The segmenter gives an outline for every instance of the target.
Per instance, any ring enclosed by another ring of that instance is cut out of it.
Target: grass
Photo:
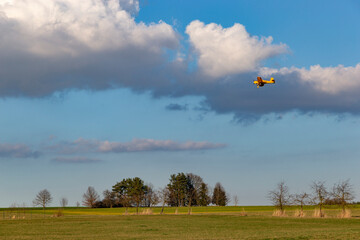
[[[0,239],[90,239],[360,239],[360,208],[356,207],[352,209],[353,218],[347,219],[335,218],[342,210],[335,208],[325,208],[328,218],[317,218],[307,217],[303,218],[287,217],[272,217],[273,207],[264,206],[264,207],[192,207],[192,215],[186,215],[188,208],[178,208],[179,215],[174,215],[176,208],[165,208],[165,215],[159,215],[160,208],[153,208],[154,215],[124,215],[124,208],[106,209],[68,208],[63,209],[64,217],[52,217],[58,208],[47,209],[45,219],[41,209],[31,209],[32,220],[25,213],[26,219],[5,219],[0,221]],[[290,208],[286,210],[288,216],[293,216],[296,208]],[[307,216],[312,216],[313,207],[306,207]],[[241,216],[243,209],[247,212],[247,216]],[[0,219],[2,211],[8,210],[0,208]],[[130,209],[130,213],[135,213],[135,209]]]

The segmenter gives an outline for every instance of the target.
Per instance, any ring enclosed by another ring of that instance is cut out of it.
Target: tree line
[[[305,216],[304,215],[303,207],[306,205],[313,205],[318,207],[317,211],[316,213],[318,217],[325,217],[324,206],[329,205],[338,205],[342,210],[342,216],[346,216],[346,210],[350,204],[354,203],[353,201],[355,197],[353,187],[350,183],[349,179],[334,184],[332,188],[330,189],[327,188],[324,181],[315,181],[310,185],[311,191],[310,193],[303,192],[298,194],[290,194],[289,189],[285,182],[283,181],[279,183],[276,188],[268,193],[268,197],[269,199],[277,209],[279,211],[279,215],[283,215],[286,207],[291,205],[295,205],[300,207],[299,217]]]
[[[191,173],[181,173],[170,175],[168,184],[163,188],[159,189],[155,189],[152,184],[145,184],[143,180],[139,177],[129,178],[125,178],[113,185],[111,190],[108,189],[102,192],[102,198],[93,187],[89,186],[83,196],[82,205],[91,208],[102,208],[125,207],[126,211],[130,207],[135,207],[137,212],[140,207],[162,206],[161,213],[163,213],[165,206],[178,207],[188,207],[190,212],[192,206],[207,206],[212,204],[218,206],[226,206],[230,201],[229,195],[225,190],[221,183],[216,183],[212,191],[199,175]],[[314,205],[318,207],[318,216],[321,217],[325,216],[323,209],[327,205],[338,205],[342,208],[342,213],[345,214],[346,210],[355,198],[353,188],[348,179],[334,184],[331,189],[326,188],[324,181],[315,181],[310,185],[311,193],[303,192],[295,194],[290,194],[289,189],[284,181],[277,184],[276,188],[268,193],[267,197],[279,212],[279,215],[283,215],[287,206],[294,205],[299,206],[300,209],[299,216],[304,216],[304,206],[309,205]],[[52,202],[52,198],[50,192],[46,188],[37,194],[33,204],[44,208]],[[65,197],[60,200],[60,206],[64,207],[69,203]],[[233,200],[236,206],[239,198],[235,195]],[[77,203],[78,208],[81,203]]]
[[[229,201],[229,197],[223,186],[218,181],[211,192],[208,185],[203,181],[202,177],[192,173],[182,173],[172,174],[169,179],[169,183],[162,189],[154,189],[153,184],[145,184],[143,180],[139,177],[129,178],[125,178],[113,185],[111,189],[104,190],[102,199],[93,186],[89,186],[83,196],[83,206],[94,208],[102,208],[125,207],[126,211],[130,207],[136,207],[136,213],[140,207],[150,207],[161,204],[162,208],[162,213],[165,205],[173,207],[189,207],[190,212],[192,206],[207,206],[211,204],[218,206],[226,206]],[[52,198],[50,192],[45,189],[37,193],[35,200],[33,201],[34,205],[40,206],[44,208],[52,202]],[[60,203],[63,207],[67,205],[67,198],[61,198]]]

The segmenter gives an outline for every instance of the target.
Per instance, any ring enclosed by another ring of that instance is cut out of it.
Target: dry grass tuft
[[[297,209],[296,211],[295,209],[294,217],[304,217],[307,215],[301,210]]]
[[[192,207],[189,211],[188,209],[188,215],[192,215]]]
[[[314,212],[313,217],[319,218],[323,218],[327,217],[327,216],[324,211],[320,212],[320,209],[315,209]]]
[[[247,211],[246,213],[243,207],[242,209],[242,213],[241,211],[240,216],[247,216]]]
[[[149,208],[142,210],[143,211],[139,214],[142,215],[152,215],[153,214],[153,210],[152,212],[151,208]]]
[[[277,209],[273,212],[272,216],[283,217],[287,216],[284,209],[283,211],[278,209]]]
[[[53,214],[53,217],[60,217],[64,215],[63,212],[63,210],[62,209],[58,209],[58,211]]]
[[[352,213],[350,209],[345,209],[345,211],[342,211],[338,216],[338,218],[351,218]]]

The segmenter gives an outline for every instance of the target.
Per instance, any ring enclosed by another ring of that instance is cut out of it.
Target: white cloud
[[[50,95],[55,92],[70,89],[83,89],[100,90],[118,87],[130,87],[140,91],[166,84],[168,74],[165,69],[169,63],[166,49],[177,49],[179,45],[179,36],[171,26],[162,21],[147,24],[135,21],[135,15],[139,9],[139,2],[134,0],[84,0],[80,1],[66,0],[14,0],[8,3],[2,2],[0,6],[0,32],[5,34],[0,34],[0,96],[15,96],[40,97]]]
[[[62,142],[49,147],[48,146],[48,150],[63,154],[88,153],[88,152],[103,153],[110,153],[133,152],[156,151],[184,151],[205,150],[212,149],[223,148],[227,145],[223,144],[204,142],[196,142],[192,141],[182,142],[177,142],[170,140],[139,139],[135,139],[130,142],[113,142],[107,141],[89,140],[80,138],[72,142]]]
[[[248,33],[243,25],[237,23],[233,26],[228,28],[224,28],[220,25],[213,23],[205,25],[203,22],[197,20],[192,22],[187,26],[186,31],[190,38],[190,41],[198,55],[198,64],[202,71],[209,76],[216,78],[228,75],[243,73],[253,71],[257,68],[262,60],[287,52],[287,46],[283,44],[276,45],[272,44],[273,40],[271,36],[266,38],[262,37],[252,36]]]
[[[351,92],[355,90],[355,89],[360,90],[360,63],[355,66],[345,67],[343,65],[339,65],[335,67],[322,67],[319,65],[310,66],[310,69],[291,67],[293,68],[283,68],[279,69],[263,68],[259,73],[269,77],[272,74],[289,75],[294,73],[299,75],[300,83],[307,84],[319,91],[331,94],[337,94],[345,92]],[[287,81],[293,81],[290,77]]]
[[[116,50],[125,48],[131,46],[135,46],[141,48],[147,48],[157,52],[161,51],[163,47],[174,47],[178,42],[176,34],[170,25],[163,22],[147,25],[143,23],[136,23],[131,13],[139,11],[139,6],[138,1],[130,0],[109,0],[105,1],[101,0],[84,0],[80,1],[64,0],[14,0],[0,4],[0,12],[4,15],[0,20],[3,24],[8,23],[12,31],[7,34],[8,36],[0,38],[0,44],[16,44],[21,50],[44,56],[55,55],[77,55],[84,51],[93,51]]]

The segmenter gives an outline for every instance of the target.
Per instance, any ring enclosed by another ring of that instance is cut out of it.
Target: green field
[[[312,218],[313,207],[306,207],[307,218],[293,218],[295,208],[288,208],[287,217],[272,217],[273,207],[263,206],[265,207],[193,207],[191,215],[187,215],[188,208],[178,208],[178,214],[175,213],[176,208],[165,208],[165,215],[159,215],[160,208],[152,208],[153,215],[135,215],[135,209],[130,209],[129,214],[125,215],[125,208],[106,209],[67,208],[62,211],[64,215],[60,217],[53,216],[59,210],[54,208],[46,210],[45,216],[41,209],[0,209],[0,239],[360,239],[360,209],[358,205],[352,209],[353,218],[341,219],[336,217],[341,210],[334,208],[326,208],[327,218]],[[242,216],[244,209],[247,216]]]

